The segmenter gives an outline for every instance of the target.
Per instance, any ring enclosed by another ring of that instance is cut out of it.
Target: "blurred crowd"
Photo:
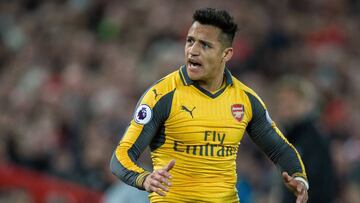
[[[255,90],[265,102],[273,119],[284,133],[295,137],[288,137],[304,156],[317,154],[316,149],[323,145],[325,154],[306,167],[325,164],[315,177],[321,176],[325,171],[333,171],[328,178],[333,179],[332,202],[351,203],[360,202],[360,81],[360,2],[355,0],[336,0],[226,1],[159,0],[155,1],[77,0],[1,0],[0,5],[0,163],[10,163],[76,182],[99,191],[107,191],[117,184],[122,184],[109,172],[109,161],[113,151],[129,122],[137,101],[141,95],[152,83],[178,68],[183,62],[184,38],[192,21],[192,14],[197,8],[212,7],[226,9],[233,15],[240,28],[234,43],[235,54],[228,66],[233,75]],[[238,161],[239,191],[242,202],[279,202],[283,191],[274,180],[281,180],[274,168],[249,140],[245,139],[239,149]],[[319,143],[306,148],[306,144],[314,142],[313,134],[304,133],[308,137],[299,142],[297,131],[290,133],[297,120],[301,121],[310,116],[313,129],[319,137]],[[141,162],[143,166],[152,167],[149,158],[145,156]]]

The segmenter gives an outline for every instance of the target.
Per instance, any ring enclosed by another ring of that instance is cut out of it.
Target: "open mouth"
[[[193,60],[194,59],[189,59],[188,63],[190,68],[199,68],[202,64],[197,61]]]

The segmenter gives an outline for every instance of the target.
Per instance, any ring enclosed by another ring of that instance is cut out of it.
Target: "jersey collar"
[[[203,88],[197,83],[189,78],[189,77],[186,70],[186,66],[184,64],[180,69],[179,74],[180,72],[180,77],[183,83],[183,84],[187,86],[192,85],[206,95],[211,98],[214,99],[216,98],[223,93],[228,85],[232,85],[233,84],[232,77],[230,71],[226,68],[225,67],[224,75],[226,79],[226,86],[214,93],[212,93]]]

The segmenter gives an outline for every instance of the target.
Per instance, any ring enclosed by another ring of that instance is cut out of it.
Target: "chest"
[[[165,123],[167,138],[175,141],[179,141],[184,144],[195,145],[213,144],[214,145],[238,145],[242,138],[251,117],[251,109],[249,105],[249,101],[245,94],[227,89],[220,95],[218,97],[212,98],[191,88],[176,90],[172,103],[171,111],[169,117]]]

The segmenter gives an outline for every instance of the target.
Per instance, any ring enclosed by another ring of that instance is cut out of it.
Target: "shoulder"
[[[178,87],[180,84],[181,86],[181,81],[180,77],[179,70],[177,70],[167,75],[156,82],[148,89],[152,91],[156,90],[160,92],[162,92],[162,94],[165,94],[172,91]]]
[[[178,70],[169,74],[157,81],[151,86],[146,90],[139,102],[139,104],[147,104],[150,108],[154,107],[156,103],[157,103],[161,100],[166,98],[172,95],[178,86],[182,84],[181,81],[180,77],[179,70]]]
[[[134,121],[139,124],[146,124],[154,117],[160,117],[162,118],[167,116],[172,102],[173,95],[180,80],[179,71],[174,71],[176,72],[171,73],[163,78],[154,83],[151,87],[148,88],[137,103],[134,115]]]

